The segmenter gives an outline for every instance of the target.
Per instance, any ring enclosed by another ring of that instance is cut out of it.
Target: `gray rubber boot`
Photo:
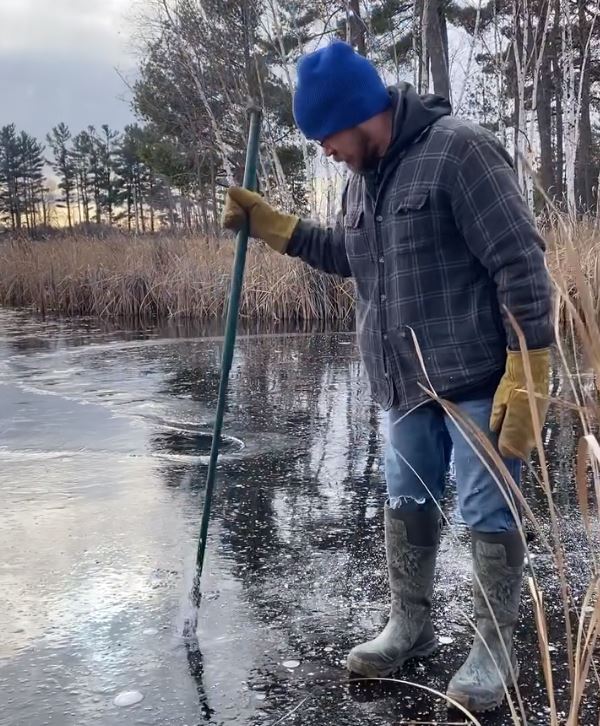
[[[437,643],[430,617],[430,611],[436,558],[440,535],[440,518],[437,508],[429,511],[403,513],[402,509],[391,509],[385,505],[385,531],[386,553],[391,594],[391,610],[388,622],[381,634],[374,639],[352,649],[347,660],[348,671],[367,677],[383,677],[400,668],[409,658],[429,655],[436,649]]]
[[[472,712],[488,711],[498,707],[505,698],[505,685],[511,687],[513,679],[502,641],[511,660],[514,673],[518,679],[518,666],[513,647],[513,634],[518,620],[521,588],[523,575],[524,547],[519,533],[516,531],[490,534],[472,532],[473,567],[475,575],[473,585],[475,620],[477,628],[472,648],[465,662],[451,680],[446,694]],[[495,623],[481,589],[486,593],[497,624]],[[485,645],[484,640],[493,656],[493,660]]]

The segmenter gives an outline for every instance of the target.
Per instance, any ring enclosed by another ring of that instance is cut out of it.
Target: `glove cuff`
[[[289,242],[300,220],[299,216],[279,213],[279,218],[276,224],[273,224],[268,233],[264,234],[263,239],[270,247],[281,254],[286,252]]]
[[[527,355],[531,369],[534,381],[538,381],[547,379],[550,366],[550,348],[528,350]],[[523,357],[521,351],[513,351],[509,350],[507,353],[506,370],[507,375],[512,379],[518,381],[525,381],[525,371]]]

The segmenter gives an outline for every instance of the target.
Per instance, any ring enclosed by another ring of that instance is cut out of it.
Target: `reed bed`
[[[103,238],[86,235],[63,235],[41,241],[22,239],[0,239],[0,305],[23,307],[45,314],[99,316],[113,319],[134,317],[143,319],[182,318],[215,319],[225,315],[235,246],[230,239],[208,239],[197,236],[170,236],[166,234],[134,237],[114,232]],[[354,314],[353,283],[320,274],[296,260],[274,254],[262,243],[250,241],[241,307],[242,317],[264,321],[306,321],[349,322]],[[592,220],[573,222],[555,217],[543,231],[548,243],[548,263],[554,275],[567,272],[567,236],[576,251],[584,277],[590,287],[595,315],[600,317],[600,231]],[[569,298],[581,308],[574,272],[570,271],[565,281]],[[560,320],[566,321],[566,303],[560,299]]]
[[[161,236],[127,237],[116,234],[104,239],[82,236],[66,236],[51,240],[35,241],[23,239],[0,242],[0,305],[26,307],[41,313],[142,319],[179,318],[215,319],[224,316],[229,294],[235,244],[230,240]],[[316,320],[345,322],[352,319],[354,304],[352,283],[322,275],[293,259],[274,254],[263,243],[253,242],[249,246],[240,313],[242,317],[260,320]]]

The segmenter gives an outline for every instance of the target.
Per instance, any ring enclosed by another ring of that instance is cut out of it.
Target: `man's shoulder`
[[[506,154],[507,153],[497,136],[489,130],[477,123],[470,120],[452,116],[446,116],[441,118],[432,125],[429,136],[432,140],[444,140],[446,144],[451,144],[456,148],[464,147],[468,145],[486,144],[490,145]]]

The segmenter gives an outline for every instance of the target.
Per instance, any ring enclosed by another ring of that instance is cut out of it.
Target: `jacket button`
[[[381,294],[380,297],[381,302],[385,302],[386,298],[386,295],[385,294]]]
[[[375,219],[376,219],[377,222],[382,222],[383,220],[383,219],[382,215],[377,215]]]
[[[385,261],[383,256],[379,258],[379,263],[383,264],[384,262]]]

